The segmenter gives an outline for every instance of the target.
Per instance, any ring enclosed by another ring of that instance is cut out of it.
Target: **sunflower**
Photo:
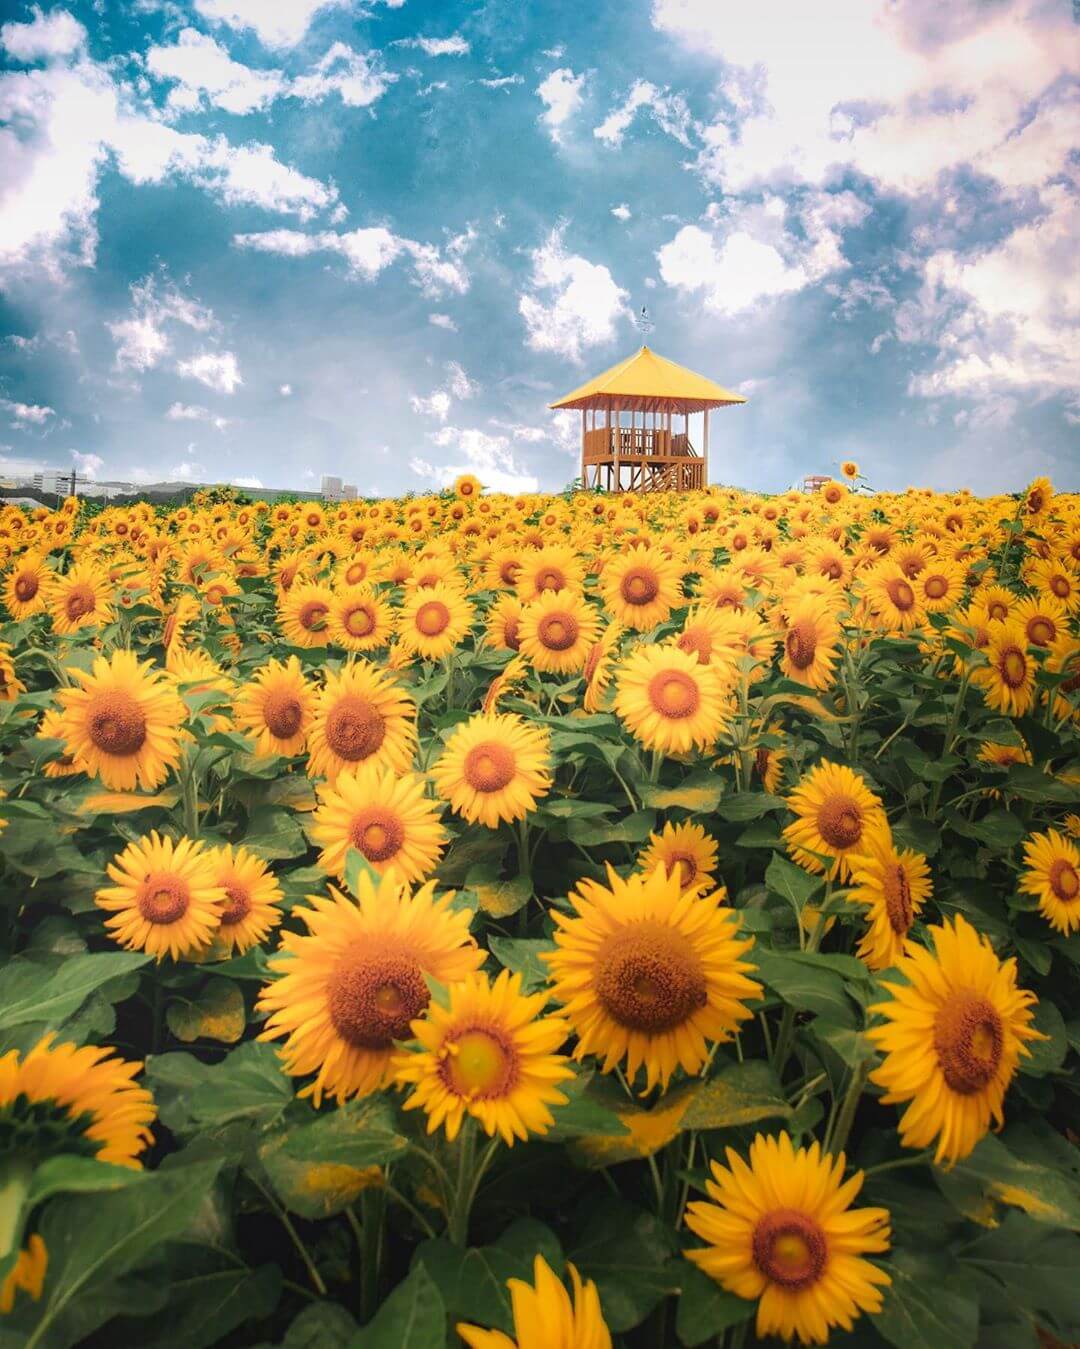
[[[633,548],[606,561],[600,580],[600,590],[609,613],[626,628],[637,631],[648,631],[667,619],[673,607],[682,596],[681,567],[657,548]]]
[[[86,771],[85,765],[68,753],[61,753],[58,757],[43,764],[41,770],[46,777],[55,778],[71,776]],[[37,739],[63,740],[60,711],[50,707],[44,713],[36,734]]]
[[[0,1314],[7,1315],[13,1310],[17,1291],[25,1292],[35,1301],[40,1300],[48,1265],[48,1256],[45,1243],[37,1232],[30,1234],[26,1245],[18,1254],[15,1263],[0,1284]]]
[[[376,555],[370,551],[362,550],[349,555],[338,564],[335,574],[336,583],[344,589],[350,589],[373,583],[376,578],[377,562]]]
[[[729,700],[725,683],[716,665],[701,665],[696,655],[668,646],[648,645],[637,647],[624,662],[618,673],[614,706],[617,714],[632,734],[648,748],[668,753],[684,754],[695,748],[702,751],[714,742],[727,721]]]
[[[432,586],[415,590],[408,597],[399,614],[399,646],[405,651],[431,661],[441,660],[448,656],[469,632],[473,616],[473,607],[457,587],[441,581]]]
[[[314,691],[304,677],[298,657],[293,654],[285,662],[271,660],[240,688],[233,706],[233,717],[238,728],[256,741],[255,755],[262,758],[278,755],[289,757],[302,752],[313,720]]]
[[[513,713],[476,714],[455,729],[431,774],[439,795],[449,802],[454,811],[469,821],[496,828],[500,822],[524,819],[534,808],[537,800],[551,790],[549,731],[532,725]]]
[[[269,966],[277,979],[260,991],[257,1007],[269,1016],[260,1040],[285,1039],[280,1053],[284,1070],[292,1076],[316,1075],[300,1092],[319,1106],[325,1093],[339,1103],[379,1090],[391,1081],[394,1040],[407,1038],[411,1022],[426,1010],[430,996],[426,978],[445,984],[465,979],[486,957],[468,933],[470,912],[452,909],[453,891],[436,898],[433,882],[411,895],[394,875],[384,876],[376,885],[365,872],[359,877],[356,902],[329,886],[329,897],[308,896],[311,907],[294,908],[290,916],[304,921],[307,933],[285,932]]]
[[[518,629],[519,650],[536,670],[547,673],[568,674],[578,673],[583,669],[591,649],[597,640],[600,626],[596,609],[577,592],[569,591],[560,592],[546,591],[524,607]]]
[[[727,1168],[714,1160],[705,1186],[710,1199],[688,1205],[686,1223],[708,1245],[686,1252],[687,1257],[731,1294],[758,1301],[756,1331],[759,1340],[776,1335],[788,1341],[797,1336],[802,1344],[826,1344],[834,1325],[850,1332],[858,1315],[882,1310],[882,1288],[892,1283],[889,1275],[864,1257],[884,1253],[890,1244],[889,1213],[881,1207],[850,1208],[865,1180],[862,1171],[843,1181],[847,1158],[824,1155],[817,1140],[808,1148],[795,1148],[786,1131],[777,1137],[756,1136],[749,1150],[749,1165],[730,1147],[726,1148]]]
[[[485,638],[487,643],[497,650],[519,651],[520,646],[520,624],[524,610],[524,606],[515,594],[501,594],[487,611],[485,623]]]
[[[918,602],[927,614],[947,612],[960,602],[964,587],[964,571],[958,564],[949,560],[935,558],[927,560],[914,577],[904,572],[910,581]]]
[[[1064,605],[1055,599],[1047,597],[1034,597],[1021,600],[1016,604],[1010,616],[1012,621],[1023,628],[1027,644],[1043,648],[1050,647],[1064,635],[1068,635],[1068,613]]]
[[[354,652],[366,652],[387,646],[395,629],[394,613],[387,601],[379,597],[367,586],[354,586],[334,594],[328,617],[329,643]]]
[[[1080,639],[1070,634],[1063,634],[1049,650],[1045,668],[1048,674],[1068,676],[1053,689],[1053,716],[1060,721],[1070,717],[1080,715],[1080,701],[1077,696],[1080,691]]]
[[[747,611],[707,606],[695,606],[688,612],[681,633],[671,639],[678,648],[697,657],[702,664],[725,663],[732,667],[745,652],[745,645],[741,638],[741,629],[736,625],[739,618],[756,616]]]
[[[1021,498],[1021,510],[1023,514],[1034,517],[1038,517],[1047,511],[1053,499],[1054,489],[1049,479],[1045,477],[1038,477],[1025,490]]]
[[[585,688],[582,705],[585,713],[594,713],[600,710],[612,677],[617,646],[623,632],[621,625],[612,622],[589,650],[582,672]]]
[[[550,546],[529,551],[521,556],[515,582],[519,598],[524,602],[529,602],[546,590],[561,591],[566,589],[577,590],[581,588],[584,576],[584,569],[581,557],[572,549],[563,545]]]
[[[4,579],[3,600],[13,620],[19,621],[45,610],[48,588],[53,576],[40,554],[28,553],[22,556],[9,571]]]
[[[988,585],[979,590],[979,600],[986,613],[988,619],[998,622],[1005,622],[1009,619],[1018,600],[1018,596],[1006,588],[999,585]]]
[[[86,627],[108,623],[114,614],[111,598],[113,588],[106,573],[94,562],[77,562],[64,575],[55,577],[48,587],[47,601],[55,633],[66,636]]]
[[[262,943],[281,920],[280,904],[283,898],[281,887],[263,860],[245,847],[227,844],[210,850],[207,856],[213,870],[214,883],[225,891],[225,901],[220,913],[220,926],[215,935],[215,947],[221,948],[222,955],[241,954]]]
[[[913,583],[909,581],[902,569],[892,563],[886,563],[867,574],[865,585],[866,596],[880,626],[890,631],[907,632],[924,624],[926,616]]]
[[[895,966],[903,954],[905,943],[916,917],[931,894],[932,887],[926,858],[913,850],[896,848],[888,825],[884,823],[866,829],[859,852],[850,859],[852,889],[847,897],[849,902],[865,906],[867,927],[857,952],[871,970],[878,971]]]
[[[881,803],[859,775],[846,766],[824,761],[809,771],[786,800],[797,818],[782,831],[794,860],[806,870],[815,873],[827,872],[828,879],[846,880],[851,874],[852,857],[859,855],[869,831],[886,825],[886,817]]]
[[[744,958],[753,945],[753,937],[739,938],[739,914],[722,904],[723,892],[683,888],[680,875],[657,866],[653,872],[622,878],[608,865],[607,885],[584,878],[570,897],[573,917],[554,910],[556,951],[544,956],[552,977],[551,995],[563,1005],[578,1037],[575,1058],[596,1054],[605,1073],[625,1059],[630,1080],[644,1065],[647,1091],[659,1082],[664,1090],[678,1065],[688,1074],[699,1073],[709,1058],[709,1044],[728,1040],[751,1014],[745,1003],[761,995],[761,986],[748,976],[755,966]]]
[[[1054,929],[1066,936],[1080,928],[1080,850],[1069,838],[1052,828],[1045,833],[1035,834],[1025,843],[1024,858],[1026,869],[1020,879],[1019,887],[1022,892],[1039,898],[1039,910]]]
[[[449,1141],[455,1140],[467,1115],[477,1120],[488,1136],[499,1135],[507,1145],[546,1133],[553,1121],[549,1106],[568,1102],[556,1084],[575,1077],[567,1057],[556,1052],[566,1039],[570,1028],[562,1017],[541,1015],[548,998],[546,990],[526,997],[521,991],[522,975],[503,970],[492,984],[483,973],[475,972],[448,986],[446,1006],[430,1003],[425,1017],[411,1022],[419,1050],[397,1054],[394,1061],[396,1082],[414,1087],[402,1106],[406,1110],[421,1108],[426,1112],[428,1134],[443,1126]]]
[[[65,1153],[88,1154],[105,1163],[141,1170],[140,1155],[153,1140],[149,1127],[156,1115],[151,1093],[133,1081],[144,1065],[120,1059],[108,1046],[57,1044],[51,1032],[24,1055],[14,1048],[0,1057],[0,1110],[5,1120],[5,1132],[15,1149],[25,1146],[36,1158]]]
[[[583,1284],[573,1264],[567,1266],[573,1288],[573,1300],[541,1255],[535,1255],[532,1286],[519,1278],[506,1280],[511,1299],[515,1339],[498,1330],[488,1330],[463,1322],[456,1323],[457,1333],[469,1349],[612,1349],[611,1335],[604,1320],[597,1288],[591,1280]]]
[[[1080,576],[1075,568],[1059,560],[1047,559],[1037,559],[1025,573],[1025,578],[1034,589],[1050,597],[1064,607],[1071,615],[1080,611]]]
[[[138,787],[151,790],[161,785],[179,761],[181,726],[186,717],[186,708],[177,695],[171,678],[127,650],[118,649],[108,658],[98,656],[90,673],[73,667],[70,672],[82,687],[60,689],[56,695],[61,706],[59,729],[65,744],[65,752],[111,789],[131,791]]]
[[[785,677],[819,691],[829,688],[834,678],[834,667],[838,658],[841,629],[829,600],[822,596],[806,595],[789,609],[781,667]]]
[[[857,480],[860,475],[860,469],[857,462],[850,460],[846,460],[841,463],[840,467],[842,476],[849,481]]]
[[[469,500],[479,496],[483,490],[483,485],[474,475],[466,473],[458,476],[453,483],[452,489],[456,497],[465,500]]]
[[[393,675],[360,658],[337,673],[330,673],[318,698],[309,737],[308,775],[333,779],[342,771],[368,761],[404,772],[410,767],[416,743],[416,704],[399,686]]]
[[[636,869],[645,874],[650,874],[661,865],[667,874],[676,873],[684,890],[694,886],[713,885],[713,877],[717,867],[717,843],[700,825],[685,822],[675,825],[669,822],[665,826],[661,834],[651,833],[648,846],[636,857]]]
[[[884,1104],[911,1102],[898,1124],[903,1145],[923,1149],[937,1140],[935,1162],[949,1164],[968,1156],[992,1123],[1003,1125],[1003,1100],[1021,1056],[1030,1053],[1023,1041],[1045,1038],[1031,1025],[1036,996],[1017,986],[1015,957],[1001,963],[988,942],[959,913],[953,921],[930,927],[936,954],[909,941],[897,968],[906,983],[883,982],[891,999],[868,1009],[887,1017],[887,1024],[871,1028],[866,1034],[886,1056],[870,1079],[885,1088]]]
[[[104,921],[110,936],[126,949],[146,951],[160,962],[167,954],[175,961],[204,951],[216,935],[228,895],[217,879],[214,861],[202,842],[183,837],[176,843],[154,831],[131,844],[106,867],[114,885],[96,891],[95,904],[112,915]]]
[[[1021,716],[1031,709],[1035,693],[1035,663],[1027,649],[1027,640],[1023,627],[1017,622],[1011,620],[1004,623],[992,623],[986,652],[987,663],[975,669],[972,675],[972,682],[981,687],[985,701],[992,708],[1012,716]]]
[[[20,694],[26,691],[26,687],[17,677],[10,647],[0,640],[0,702],[14,702]]]
[[[329,613],[334,600],[334,593],[327,585],[311,582],[299,582],[291,586],[278,605],[278,621],[283,635],[290,645],[307,649],[324,647],[329,639]]]
[[[382,873],[393,867],[404,882],[412,883],[429,876],[438,863],[448,837],[439,820],[439,810],[425,795],[425,778],[419,774],[401,774],[369,762],[339,774],[333,784],[321,784],[317,791],[321,802],[312,819],[311,836],[322,848],[318,864],[330,874],[344,881],[347,851],[352,848],[360,852],[375,871]]]

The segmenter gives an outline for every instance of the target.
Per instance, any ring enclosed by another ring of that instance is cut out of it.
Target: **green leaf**
[[[623,1200],[612,1197],[590,1206],[591,1213],[575,1247],[568,1255],[584,1278],[594,1278],[598,1288],[605,1318],[612,1332],[622,1333],[640,1324],[665,1297],[679,1290],[683,1272],[682,1261],[673,1259],[676,1249],[674,1236],[654,1214],[635,1207]]]
[[[50,974],[42,978],[42,968],[36,962],[13,960],[0,972],[0,1029],[32,1022],[50,1027],[57,1026],[74,1013],[93,992],[114,979],[146,965],[151,957],[140,952],[106,952],[72,956]]]
[[[508,917],[519,911],[530,899],[533,893],[531,880],[520,876],[511,880],[497,880],[488,882],[470,883],[469,887],[476,896],[479,909],[494,918],[501,919]]]
[[[1024,799],[1042,803],[1059,803],[1070,807],[1075,806],[1076,788],[1045,773],[1036,766],[1023,763],[1009,765],[1005,791]]]
[[[349,1349],[443,1349],[446,1344],[446,1308],[441,1293],[422,1263],[417,1263],[384,1302],[370,1324],[357,1334],[350,1343]]]
[[[103,1285],[114,1281],[141,1262],[160,1243],[178,1237],[195,1219],[218,1173],[218,1162],[144,1174],[138,1182],[112,1192],[53,1200],[43,1211],[40,1230],[49,1254],[49,1267],[41,1302],[32,1305],[27,1347],[71,1345],[81,1341],[117,1310],[110,1302],[98,1303],[93,1295]]]
[[[258,1148],[258,1157],[280,1199],[288,1208],[306,1218],[324,1218],[343,1210],[368,1186],[382,1183],[381,1167],[406,1151],[407,1139],[396,1130],[393,1111],[387,1099],[375,1096],[352,1102],[301,1124],[288,1123]]]
[[[359,897],[359,886],[361,882],[361,878],[366,876],[369,881],[377,891],[381,882],[381,875],[371,865],[364,854],[355,848],[349,848],[346,853],[345,872],[345,884],[350,893],[355,897]]]
[[[971,1349],[978,1340],[979,1307],[976,1301],[955,1287],[939,1260],[904,1249],[896,1249],[890,1257],[886,1266],[893,1282],[885,1289],[882,1310],[871,1319],[879,1333],[897,1349]]]
[[[225,1337],[238,1327],[270,1315],[277,1305],[281,1290],[281,1272],[275,1264],[266,1264],[257,1269],[229,1267],[183,1274],[171,1269],[169,1276],[169,1298],[164,1314],[155,1319],[155,1324],[162,1325],[160,1333],[153,1335],[143,1329],[137,1341],[140,1349],[204,1349],[226,1342]],[[175,1256],[168,1263],[174,1266]]]
[[[246,1014],[243,996],[236,984],[225,979],[215,978],[208,981],[194,999],[184,999],[170,1003],[166,1009],[166,1020],[170,1030],[177,1039],[187,1043],[203,1038],[231,1044],[237,1042],[243,1034],[246,1024]]]
[[[548,967],[541,957],[556,950],[555,942],[549,940],[525,938],[515,939],[492,935],[488,939],[488,946],[491,953],[505,968],[522,975],[522,993],[531,993],[546,984],[549,978]]]
[[[928,857],[934,856],[939,852],[941,844],[940,830],[938,826],[928,819],[908,814],[896,820],[892,826],[893,837],[898,846],[912,849]]]
[[[938,1174],[938,1182],[948,1197],[952,1197],[948,1182],[952,1180],[967,1184],[987,1200],[1000,1202],[1020,1209],[1039,1222],[1080,1232],[1080,1180],[1057,1164],[1057,1158],[1036,1140],[1018,1135],[1018,1147],[1027,1144],[1025,1157],[1010,1149],[1002,1139],[992,1134],[983,1138],[968,1157],[956,1163],[950,1171]]]
[[[1009,1291],[1012,1301],[1027,1310],[1032,1319],[1041,1320],[1043,1314],[1054,1317],[1062,1334],[1080,1325],[1080,1289],[1076,1276],[1080,1266],[1080,1237],[1042,1227],[1027,1216],[1016,1212],[1009,1212],[999,1227],[978,1237],[961,1252],[961,1261],[992,1276]]]
[[[655,812],[647,809],[627,815],[614,823],[601,820],[571,820],[567,827],[567,834],[571,841],[583,847],[606,845],[616,843],[639,843],[645,841],[655,828],[656,821]]]
[[[801,953],[769,951],[755,947],[753,958],[760,976],[783,1000],[798,1011],[809,1011],[824,1015],[841,1024],[852,1024],[852,1011],[842,976],[824,963],[810,963],[806,958],[796,959]]]
[[[643,805],[659,810],[678,808],[690,811],[697,815],[713,814],[724,796],[725,784],[722,776],[710,770],[693,772],[677,787],[662,787],[656,784],[642,784],[640,792]]]
[[[596,1079],[596,1075],[591,1070],[578,1070],[573,1080],[560,1084],[559,1089],[569,1098],[566,1105],[552,1107],[554,1124],[544,1136],[546,1144],[598,1135],[613,1137],[629,1134],[615,1106],[626,1103],[625,1096],[608,1093]]]
[[[357,1329],[354,1317],[339,1303],[324,1301],[309,1304],[295,1317],[277,1349],[336,1349],[340,1346],[351,1345]],[[272,1349],[267,1345],[260,1345],[256,1349]]]
[[[783,897],[793,908],[796,912],[800,912],[810,900],[824,885],[822,878],[810,874],[779,854],[774,854],[766,868],[765,883],[768,890]]]
[[[176,1133],[189,1133],[201,1128],[218,1126],[232,1120],[249,1119],[261,1127],[272,1123],[293,1099],[292,1082],[282,1071],[275,1049],[268,1045],[251,1040],[233,1049],[219,1064],[207,1065],[187,1053],[171,1053],[147,1059],[146,1076],[154,1092],[163,1122]]]
[[[716,808],[719,815],[724,819],[731,822],[745,822],[757,819],[771,812],[788,808],[785,799],[762,792],[743,792],[724,797]]]
[[[728,1067],[711,1080],[693,1084],[688,1109],[682,1120],[682,1129],[703,1129],[726,1128],[749,1124],[768,1118],[791,1117],[791,1109],[774,1074],[768,1064],[761,1060],[748,1060]]]
[[[259,806],[251,816],[242,843],[249,849],[265,860],[294,858],[308,852],[308,843],[298,822],[286,809],[273,806]]]
[[[59,1193],[94,1193],[119,1189],[140,1180],[144,1174],[129,1167],[104,1163],[90,1157],[63,1154],[45,1159],[34,1171],[27,1202],[27,1209],[32,1208]]]
[[[1029,1056],[1021,1057],[1018,1063],[1018,1071],[1026,1076],[1039,1077],[1061,1069],[1068,1051],[1068,1041],[1063,1017],[1056,1005],[1045,999],[1041,999],[1034,1010],[1033,1025],[1046,1036],[1045,1040],[1028,1042]]]
[[[685,1266],[680,1272],[682,1287],[677,1306],[676,1333],[681,1344],[693,1349],[712,1340],[727,1328],[748,1321],[756,1312],[756,1302],[744,1299],[724,1290],[695,1265],[686,1260]]]

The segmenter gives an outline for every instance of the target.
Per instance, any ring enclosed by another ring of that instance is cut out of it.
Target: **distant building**
[[[327,475],[323,475],[321,479],[321,495],[328,500],[334,501],[341,499],[343,484],[341,477]]]
[[[357,499],[358,491],[357,486],[352,484],[343,484],[341,496],[343,500],[349,501],[353,501]]]

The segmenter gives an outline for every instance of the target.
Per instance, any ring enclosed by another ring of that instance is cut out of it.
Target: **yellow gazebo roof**
[[[549,406],[554,409],[617,408],[628,411],[656,411],[697,412],[708,408],[743,403],[747,400],[710,380],[657,354],[643,345],[640,350]]]

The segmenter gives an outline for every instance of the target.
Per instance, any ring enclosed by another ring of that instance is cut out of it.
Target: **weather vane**
[[[638,316],[635,319],[635,323],[639,331],[644,335],[648,334],[653,330],[654,325],[649,316],[646,306],[643,305]]]

